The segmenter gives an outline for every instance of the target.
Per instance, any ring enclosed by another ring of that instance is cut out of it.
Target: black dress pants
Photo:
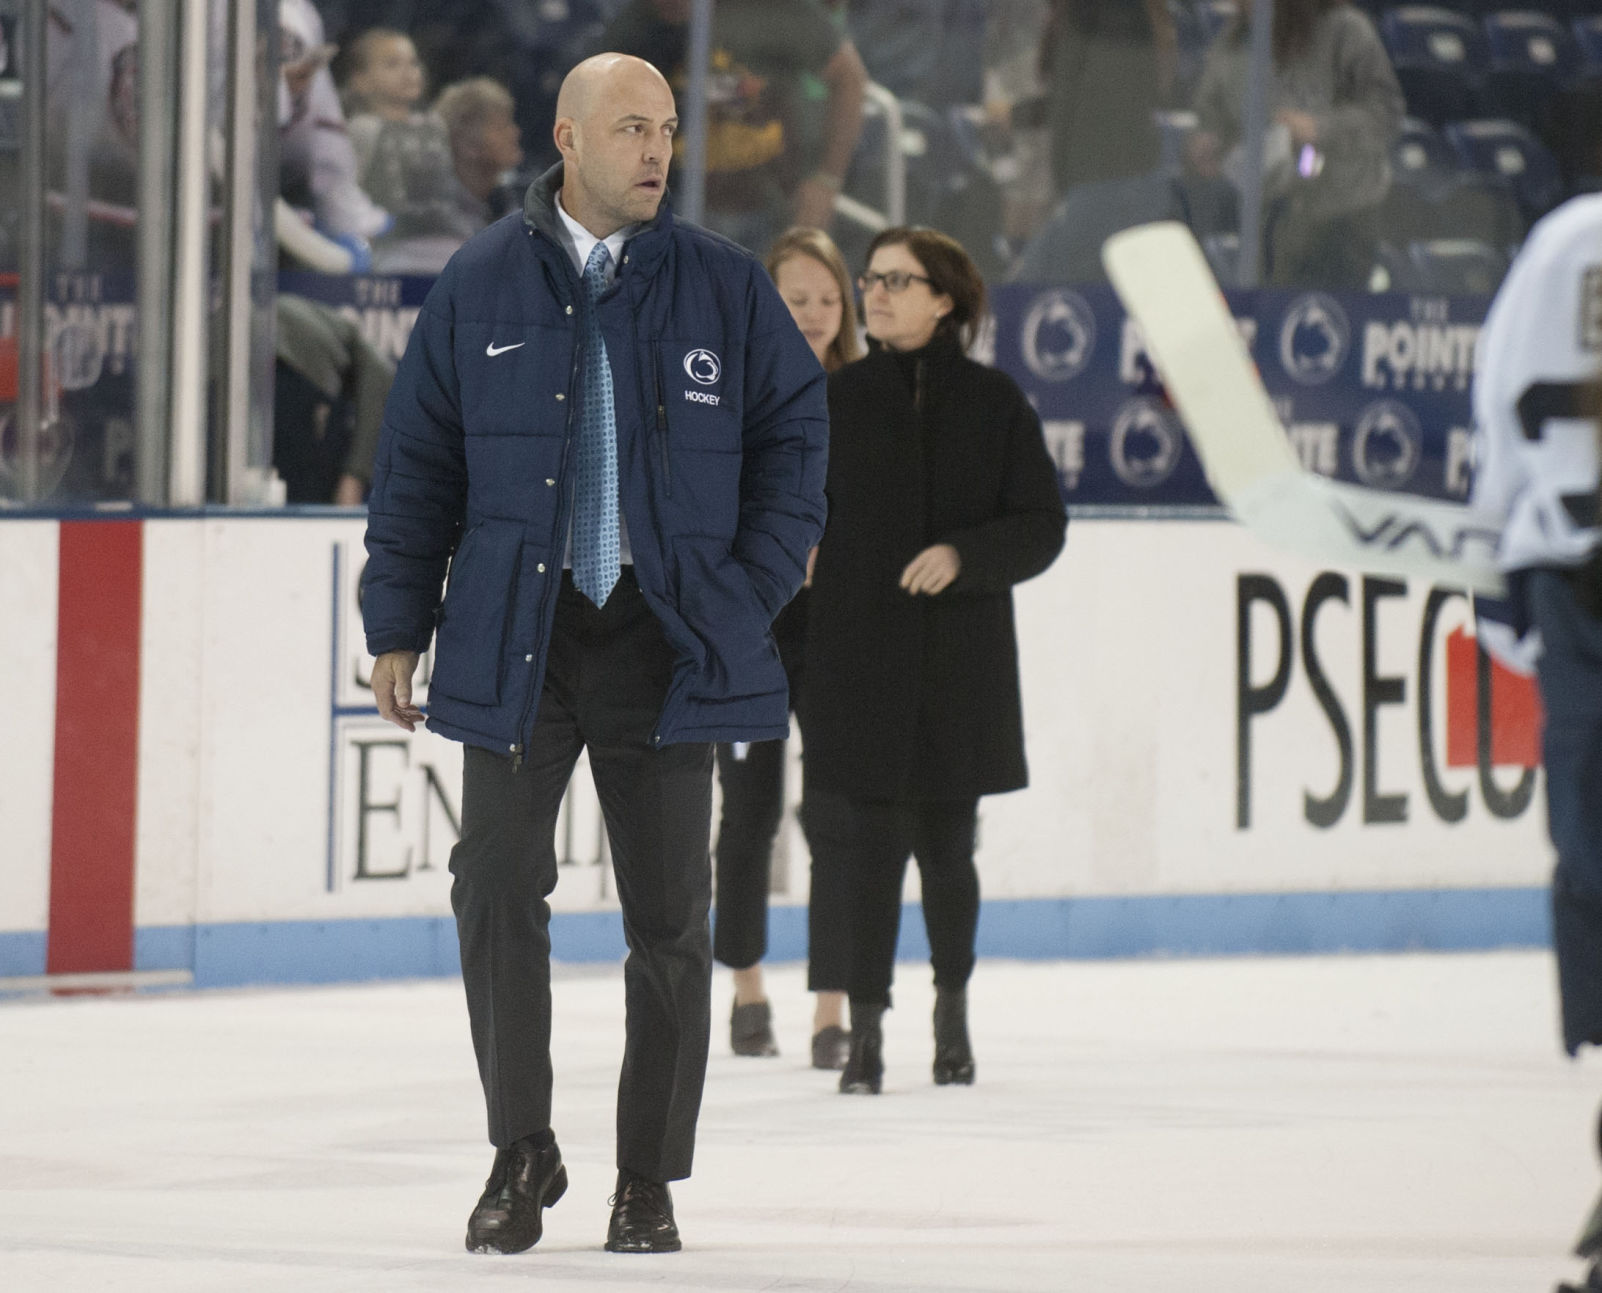
[[[849,949],[838,948],[840,930],[813,929],[813,956],[824,939],[832,956],[849,959],[847,988],[852,1002],[890,1006],[905,868],[910,854],[920,869],[923,913],[937,988],[964,988],[973,972],[980,897],[978,875],[974,862],[977,800],[864,801],[808,787],[802,812],[813,860],[813,889],[847,894],[852,914],[845,926]]]
[[[471,746],[464,752],[462,837],[451,854],[452,892],[472,1034],[488,1112],[489,1139],[499,1148],[551,1125],[549,898],[558,878],[554,834],[560,805],[580,751],[587,749],[608,833],[628,949],[625,965],[626,1041],[617,1101],[617,1167],[663,1182],[689,1176],[708,1053],[711,964],[709,918],[712,747],[707,743],[653,747],[651,740],[673,669],[674,655],[627,567],[603,608],[596,608],[563,576],[536,725],[520,768],[504,756]]]
[[[739,971],[761,962],[767,951],[767,918],[773,848],[783,811],[786,741],[778,739],[739,745],[718,744],[716,754],[722,804],[716,851],[716,911],[713,950],[716,961]]]

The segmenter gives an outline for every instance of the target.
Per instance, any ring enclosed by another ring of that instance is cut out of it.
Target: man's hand
[[[382,718],[410,732],[423,720],[423,713],[411,704],[412,679],[419,657],[417,652],[401,650],[384,653],[377,658],[372,671],[371,684],[378,710]]]
[[[936,544],[919,553],[905,568],[900,579],[900,587],[911,594],[938,594],[950,585],[961,572],[961,559],[957,550],[951,544]]]
[[[818,549],[815,545],[809,550],[806,563],[806,569],[803,587],[809,588],[812,586],[815,570]]]

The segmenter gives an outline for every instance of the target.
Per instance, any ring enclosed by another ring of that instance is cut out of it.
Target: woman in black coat
[[[984,312],[985,285],[957,242],[929,229],[894,228],[875,237],[861,287],[871,353],[830,376],[829,520],[816,556],[800,717],[805,741],[803,815],[813,859],[813,886],[841,886],[853,894],[854,923],[834,936],[850,940],[851,1051],[840,1090],[877,1093],[882,1079],[881,1013],[889,1006],[904,873],[909,853],[917,859],[936,987],[934,1081],[972,1083],[974,1063],[967,1033],[965,988],[974,964],[979,892],[974,856],[977,798],[1027,784],[1011,587],[1047,569],[1062,547],[1066,520],[1057,474],[1044,445],[1038,418],[1013,380],[964,356]]]

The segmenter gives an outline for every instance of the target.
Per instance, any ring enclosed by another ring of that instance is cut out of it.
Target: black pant
[[[715,960],[734,969],[745,969],[762,961],[767,949],[767,915],[773,848],[783,811],[786,741],[779,739],[741,745],[719,744],[716,748],[722,804],[716,851],[716,909],[713,949]]]
[[[629,952],[625,963],[626,1043],[617,1102],[617,1167],[660,1182],[689,1176],[709,1041],[711,747],[705,743],[652,747],[651,740],[675,660],[628,567],[602,609],[597,609],[564,578],[554,623],[537,722],[521,768],[502,755],[469,746],[464,755],[462,837],[451,854],[452,891],[473,1040],[487,1105],[490,1140],[499,1147],[551,1125],[549,895],[558,879],[554,835],[560,804],[580,751],[587,748],[608,834]]]
[[[916,858],[920,872],[923,912],[937,988],[964,988],[973,971],[980,897],[978,875],[974,862],[977,799],[900,802],[862,801],[808,787],[802,809],[814,866],[814,895],[824,885],[843,890],[851,896],[852,916],[846,926],[850,943],[848,989],[852,1002],[889,1005],[900,919],[902,886],[909,854]]]

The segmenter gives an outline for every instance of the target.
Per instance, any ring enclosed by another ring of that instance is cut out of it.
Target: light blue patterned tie
[[[598,607],[604,605],[620,574],[620,541],[616,431],[612,376],[596,305],[606,286],[605,270],[610,258],[605,243],[597,243],[588,259],[582,276],[589,304],[583,313],[584,364],[581,417],[577,444],[572,553],[573,585]]]

